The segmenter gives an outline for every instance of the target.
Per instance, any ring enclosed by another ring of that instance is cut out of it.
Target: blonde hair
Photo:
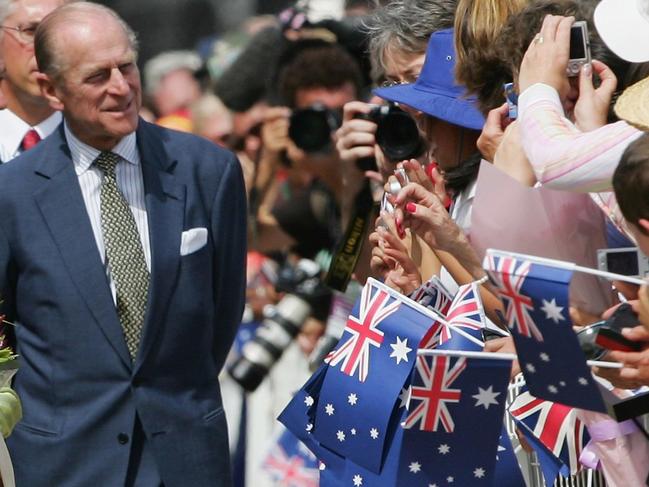
[[[470,92],[477,94],[481,101],[481,107],[485,112],[486,106],[495,95],[494,90],[502,91],[500,76],[507,76],[507,70],[503,65],[494,48],[501,29],[511,15],[520,11],[528,4],[530,0],[459,0],[455,17],[454,31],[456,56],[455,73],[458,82],[465,85]]]

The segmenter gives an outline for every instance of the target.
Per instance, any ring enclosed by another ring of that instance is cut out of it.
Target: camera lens
[[[308,153],[323,152],[327,152],[331,147],[331,133],[338,128],[340,124],[339,117],[332,111],[321,105],[314,105],[310,107],[294,111],[290,119],[289,136],[293,141],[297,147]]]
[[[382,115],[377,123],[376,139],[384,154],[392,161],[399,161],[416,157],[420,155],[423,149],[423,144],[415,120],[407,113],[395,106],[389,106],[387,112],[381,111]]]
[[[593,324],[582,329],[576,334],[581,349],[587,360],[600,360],[606,352],[606,350],[598,345],[595,341],[597,336],[597,330],[601,327],[607,324],[604,320]]]

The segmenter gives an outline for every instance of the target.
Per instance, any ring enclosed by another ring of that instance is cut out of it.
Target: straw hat
[[[619,118],[640,129],[649,132],[649,77],[640,81],[625,89],[615,105],[614,110],[616,114]]]

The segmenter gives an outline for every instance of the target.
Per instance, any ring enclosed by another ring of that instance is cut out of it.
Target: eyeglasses
[[[29,44],[34,42],[34,38],[36,30],[38,26],[37,24],[33,24],[26,27],[19,26],[17,27],[2,25],[0,25],[0,28],[11,30],[16,32],[18,40],[25,44]]]

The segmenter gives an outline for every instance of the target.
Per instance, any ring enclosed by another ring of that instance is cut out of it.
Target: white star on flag
[[[477,468],[473,471],[474,477],[479,478],[483,478],[485,475],[485,470],[482,468]]]
[[[308,423],[306,426],[306,430],[307,432],[311,432],[313,428],[313,424],[312,423]]]
[[[327,415],[331,416],[333,415],[335,410],[332,404],[331,405],[330,403],[325,406],[325,411]]]
[[[370,435],[372,439],[377,439],[379,435],[379,433],[377,429],[376,428],[372,428],[370,431]]]
[[[337,438],[340,442],[343,442],[345,439],[345,435],[343,431],[339,430],[338,430],[336,434]]]
[[[406,407],[404,408],[408,409],[411,395],[411,388],[409,385],[408,388],[402,388],[401,392],[399,396],[400,403],[399,408]]]
[[[354,476],[353,480],[354,486],[358,487],[362,485],[363,483],[363,478],[359,475],[358,474]]]
[[[354,428],[353,427],[350,431],[352,435],[356,435],[356,429]]]
[[[559,384],[561,387],[565,387],[566,385],[565,381],[560,381]]]
[[[527,363],[526,366],[525,365],[527,371],[531,373],[535,373],[536,371],[536,370],[535,366],[531,363]]]
[[[401,340],[397,335],[397,341],[390,345],[393,350],[391,354],[390,353],[390,358],[396,358],[397,366],[401,360],[408,362],[408,353],[413,350],[407,346],[407,339]]]
[[[354,393],[350,393],[348,396],[348,403],[353,406],[356,405],[358,399],[356,394]]]
[[[304,400],[305,405],[308,407],[309,407],[313,406],[314,402],[314,399],[310,396],[306,396]]]
[[[485,389],[478,387],[479,391],[477,392],[479,393],[472,396],[476,401],[475,407],[483,406],[487,411],[490,405],[498,405],[498,400],[497,402],[496,397],[502,393],[493,391],[493,386],[489,386],[489,388]]]
[[[557,325],[561,321],[565,321],[565,317],[562,314],[563,307],[557,306],[555,297],[550,301],[542,300],[543,305],[541,309],[546,315],[546,319],[552,319]]]
[[[409,471],[412,473],[417,473],[421,471],[421,464],[418,462],[411,462],[409,466]]]
[[[441,444],[438,448],[438,452],[443,455],[445,455],[449,453],[450,452],[450,448],[448,444]]]
[[[544,352],[543,352],[539,355],[541,360],[545,362],[549,362],[550,360],[550,358],[548,354]]]
[[[581,385],[588,385],[588,381],[587,379],[583,377],[579,377],[578,379],[578,383]]]
[[[547,388],[550,393],[556,394],[558,391],[557,387],[553,385],[549,385]]]
[[[448,479],[446,479],[448,483],[453,483],[454,481],[454,477],[450,476],[448,477],[446,478]]]

